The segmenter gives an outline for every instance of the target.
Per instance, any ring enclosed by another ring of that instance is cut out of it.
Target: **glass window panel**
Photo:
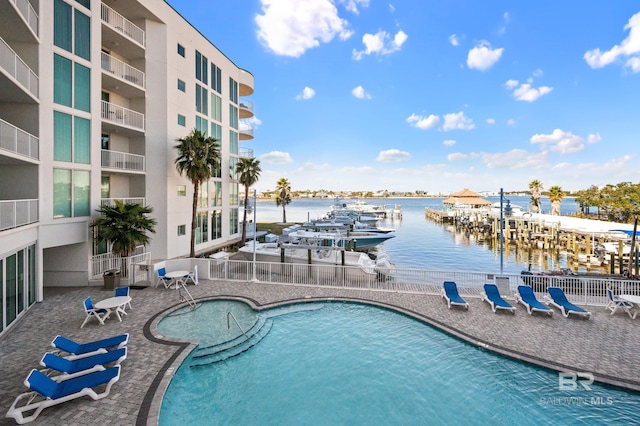
[[[210,193],[211,199],[211,205],[214,206],[222,206],[222,183],[220,182],[210,182],[211,194]]]
[[[238,209],[236,208],[234,209],[230,209],[230,215],[229,222],[230,234],[237,234],[238,232],[239,227],[238,220]]]
[[[88,164],[90,163],[90,120],[78,117],[74,117],[74,162]]]
[[[229,97],[230,101],[236,104],[238,103],[238,83],[230,77],[229,81],[230,91]]]
[[[230,179],[235,180],[237,180],[237,172],[236,167],[237,169],[238,158],[236,157],[230,157],[229,160],[229,175]]]
[[[230,127],[234,129],[238,129],[238,108],[235,106],[230,104],[229,107],[229,121]]]
[[[71,17],[72,9],[70,5],[61,0],[54,0],[54,44],[59,47],[68,51],[71,52],[71,37],[72,33],[71,28]]]
[[[91,42],[90,25],[90,18],[78,10],[75,10],[74,19],[74,49],[76,55],[87,60],[90,60],[90,46]]]
[[[64,169],[53,169],[53,184],[54,206],[54,218],[71,217],[71,171]]]
[[[72,61],[54,53],[54,101],[55,103],[71,107],[72,87]]]
[[[229,184],[229,202],[231,206],[237,206],[238,204],[238,183],[232,182],[230,183]]]
[[[222,110],[221,102],[221,98],[218,96],[212,93],[211,96],[211,118],[219,122],[221,122],[222,121],[221,116],[221,108]]]
[[[198,195],[198,199],[197,203],[198,207],[207,207],[208,203],[208,182],[203,182],[199,187]]]
[[[79,3],[88,9],[90,9],[90,1],[92,0],[75,0]]]
[[[185,47],[179,44],[177,46],[177,51],[180,56],[185,57]]]
[[[72,162],[72,123],[71,125],[72,117],[69,115],[54,110],[54,160]]]
[[[208,212],[198,212],[196,218],[196,243],[199,244],[208,241]]]
[[[177,232],[178,236],[182,236],[186,234],[186,225],[178,225],[178,229]]]
[[[3,261],[4,260],[0,259],[0,331],[2,331],[4,327],[3,328],[4,310],[4,305],[2,304],[2,300],[4,300],[4,278],[3,265]]]
[[[17,314],[23,312],[25,307],[24,301],[25,291],[24,260],[25,250],[20,250],[17,254],[17,284],[16,288],[17,292],[16,299],[17,297]]]
[[[83,111],[90,112],[90,105],[91,101],[90,90],[90,69],[77,63],[74,63],[74,104],[75,108]]]
[[[208,120],[205,119],[199,116],[196,116],[195,121],[196,121],[196,125],[195,126],[196,130],[200,130],[205,136],[208,134]]]
[[[84,216],[90,216],[90,171],[81,171],[77,170],[73,172],[73,195],[74,201],[73,214],[75,217]]]
[[[177,196],[185,196],[187,195],[186,190],[186,185],[178,185],[177,190]]]
[[[31,245],[28,249],[28,303],[30,307],[36,300],[36,276],[35,245]],[[0,311],[0,313],[0,323],[2,316]],[[0,278],[0,282],[2,282],[1,276]],[[2,267],[0,262],[0,269]],[[0,300],[1,298],[1,292],[0,294]]]
[[[181,92],[186,92],[186,86],[185,82],[179,79],[177,81],[177,86],[178,90],[183,91]]]
[[[211,127],[211,137],[212,137],[217,140],[219,145],[221,146],[222,132],[222,128],[221,126],[217,124],[212,122]]]
[[[234,131],[230,130],[229,133],[230,143],[229,141],[230,153],[233,154],[238,154],[239,147],[238,138],[238,133]]]
[[[106,150],[110,149],[109,148],[110,140],[110,135],[108,134],[101,134],[101,149]]]
[[[178,114],[178,125],[185,126],[186,126],[186,117],[182,115]]]
[[[110,198],[110,176],[102,176],[101,179],[101,198],[105,199],[106,198]]]
[[[8,326],[17,316],[16,308],[17,302],[17,293],[16,289],[17,283],[17,271],[16,267],[17,255],[14,254],[6,258],[6,278],[5,282],[6,288],[6,322]]]
[[[222,237],[222,213],[220,210],[216,210],[212,212],[212,240],[214,240]]]

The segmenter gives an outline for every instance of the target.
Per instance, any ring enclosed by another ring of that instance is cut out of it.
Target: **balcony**
[[[128,40],[136,44],[144,49],[146,45],[145,36],[145,31],[104,3],[101,6],[101,18],[103,23],[108,27]]]
[[[239,126],[239,139],[242,140],[250,140],[254,139],[254,131],[253,127],[246,123],[240,121]]]
[[[37,42],[39,32],[38,28],[39,22],[38,14],[31,4],[28,0],[7,0],[0,3],[0,22],[5,34],[11,34],[11,40],[26,42]]]
[[[241,119],[250,118],[254,116],[254,107],[253,103],[249,101],[244,99],[240,99],[239,104],[239,118]]]
[[[145,156],[141,155],[109,150],[101,150],[102,156],[101,162],[102,168],[137,173],[145,173]]]
[[[239,96],[243,97],[245,96],[249,96],[254,93],[254,76],[246,70],[240,69],[240,75],[238,80],[239,86]]]
[[[101,108],[101,116],[104,122],[113,124],[133,130],[141,132],[144,132],[145,128],[145,118],[144,114],[114,104],[106,101],[102,101]]]
[[[239,150],[239,154],[238,154],[240,158],[246,158],[248,159],[255,158],[253,149],[247,148],[240,148]]]
[[[0,99],[6,102],[19,103],[30,103],[39,98],[39,81],[38,77],[3,39],[0,37],[0,72],[0,87],[3,87]],[[13,81],[17,81],[18,85],[11,83]]]
[[[27,225],[33,223],[38,222],[38,199],[28,199],[26,200],[12,200],[0,201],[0,231],[2,231]]]
[[[118,197],[114,198],[101,198],[101,205],[106,205],[111,207],[115,207],[115,200],[122,202],[126,204],[139,204],[145,206],[146,204],[146,199],[143,197],[131,197],[127,198]]]
[[[126,98],[131,98],[143,96],[143,92],[145,88],[145,73],[114,57],[102,51],[101,66],[103,71],[103,87],[115,87],[119,85],[124,87],[114,90]],[[132,85],[131,91],[126,89]],[[122,85],[123,82],[127,84]]]
[[[39,140],[38,138],[11,124],[5,121],[0,119],[0,149],[14,154],[34,160],[39,160]]]

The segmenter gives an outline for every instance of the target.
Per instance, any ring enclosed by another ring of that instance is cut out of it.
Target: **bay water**
[[[378,226],[395,229],[394,237],[378,247],[388,254],[392,263],[398,268],[438,271],[456,271],[494,273],[500,273],[501,258],[499,244],[480,238],[473,234],[456,229],[453,225],[437,223],[425,217],[425,208],[442,209],[443,198],[386,198],[382,199],[364,199],[369,205],[383,205],[392,210],[395,205],[401,205],[403,214],[401,218],[387,218],[378,222]],[[524,269],[539,270],[552,270],[567,266],[567,257],[561,254],[556,256],[547,255],[538,250],[533,253],[524,253],[513,244],[505,244],[502,259],[502,272],[518,274]],[[299,198],[286,206],[286,222],[301,222],[322,217],[331,209],[335,199]],[[258,201],[256,209],[256,222],[282,222],[282,207],[276,206],[275,201]],[[576,213],[575,198],[563,199],[561,206],[561,214],[566,215]],[[510,203],[521,207],[523,211],[527,211],[530,205],[528,196],[508,196]],[[549,213],[551,209],[548,199],[542,198],[542,212]],[[484,197],[491,202],[500,202],[500,197]]]

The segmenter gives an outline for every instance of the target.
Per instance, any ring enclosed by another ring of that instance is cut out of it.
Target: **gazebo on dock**
[[[466,188],[461,191],[459,191],[451,195],[451,197],[443,201],[443,205],[444,211],[469,210],[491,210],[492,202],[482,198],[479,194]]]

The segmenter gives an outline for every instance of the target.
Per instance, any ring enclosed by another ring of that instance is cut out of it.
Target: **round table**
[[[128,303],[132,301],[130,296],[115,296],[100,301],[94,304],[94,309],[103,309],[108,311],[110,316],[110,312],[115,312],[117,317],[119,321],[122,321],[120,313],[127,315],[123,307]]]
[[[185,278],[189,276],[190,272],[186,270],[178,270],[176,271],[166,272],[164,277],[170,278],[171,282],[168,287],[175,286],[172,288],[176,289],[179,287],[179,283],[178,283],[181,278]]]

